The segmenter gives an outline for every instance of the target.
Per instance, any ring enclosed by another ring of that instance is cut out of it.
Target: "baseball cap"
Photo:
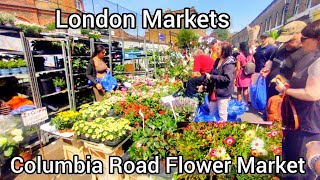
[[[270,37],[270,34],[266,32],[262,33],[259,37]]]
[[[301,32],[307,25],[305,22],[301,21],[293,21],[289,23],[282,28],[282,31],[280,35],[276,40],[278,42],[284,43],[290,41],[294,35]]]

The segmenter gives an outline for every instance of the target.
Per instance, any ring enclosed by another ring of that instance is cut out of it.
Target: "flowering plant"
[[[199,103],[198,99],[193,98],[183,97],[179,96],[181,97],[174,98],[176,99],[172,102],[172,104],[176,113],[180,116],[184,118],[186,118],[190,120],[191,121],[193,120],[192,116],[195,112],[197,107],[198,107]],[[171,111],[171,107],[169,103],[167,103],[165,104],[161,102],[162,105],[164,105],[165,109],[169,111]]]
[[[129,130],[131,130],[131,127],[129,126],[130,122],[129,120],[123,118],[119,119],[116,120],[116,119],[112,117],[107,117],[109,118],[96,118],[94,121],[90,122],[83,121],[79,121],[74,124],[72,129],[75,131],[76,135],[80,136],[84,136],[87,139],[94,140],[100,142],[112,141],[116,141],[120,139],[125,135],[126,135]]]
[[[72,110],[68,110],[68,111],[61,112],[57,114],[58,115],[51,119],[50,124],[50,125],[54,125],[56,129],[60,130],[64,130],[71,129],[73,125],[76,121],[80,120],[80,113]]]
[[[24,138],[23,135],[23,131],[20,129],[15,128],[3,134],[0,134],[0,154],[4,154],[2,155],[9,158],[13,155],[14,155],[19,147],[18,145],[22,142]]]
[[[232,160],[233,164],[232,165],[230,174],[219,174],[217,178],[230,179],[234,178],[239,179],[246,179],[254,177],[258,179],[273,177],[271,174],[262,175],[252,174],[236,174],[236,159],[241,156],[246,160],[251,156],[264,160],[274,160],[276,155],[281,155],[282,139],[281,126],[278,122],[269,127],[259,127],[259,125],[243,123],[193,123],[187,127],[184,133],[177,135],[177,145],[179,152],[179,154],[183,156],[185,160]],[[183,174],[179,177],[188,179],[192,177],[194,178],[201,179],[206,175],[198,174],[191,175]]]

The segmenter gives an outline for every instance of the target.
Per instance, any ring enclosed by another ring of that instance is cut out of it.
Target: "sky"
[[[226,13],[230,15],[231,19],[231,26],[229,30],[232,32],[237,32],[243,29],[269,5],[273,0],[240,0],[242,1],[234,0],[170,0],[111,0],[84,0],[85,7],[85,11],[89,12],[93,12],[92,1],[95,9],[95,13],[99,13],[102,12],[102,7],[109,7],[110,11],[117,11],[118,8],[120,13],[128,12],[130,10],[140,14],[143,8],[147,8],[153,13],[155,9],[160,8],[166,10],[168,7],[172,10],[177,10],[182,9],[186,7],[190,7],[194,6],[198,12],[207,13],[211,10],[214,10],[218,13]],[[141,24],[138,19],[137,24]],[[121,7],[128,9],[129,10],[125,10]]]

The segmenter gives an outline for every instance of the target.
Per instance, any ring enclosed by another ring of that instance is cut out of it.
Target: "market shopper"
[[[239,55],[236,58],[237,61],[236,66],[236,78],[237,96],[237,100],[240,101],[243,99],[247,104],[249,101],[249,96],[248,87],[250,86],[251,82],[251,75],[246,75],[243,71],[246,64],[246,63],[250,62],[254,62],[254,59],[252,54],[250,54],[249,49],[249,48],[246,42],[242,42],[239,47],[240,51]],[[243,97],[242,99],[242,95],[243,93]]]
[[[204,79],[204,75],[207,73],[209,73],[212,68],[213,64],[214,64],[214,60],[203,52],[201,49],[196,49],[193,54],[194,60],[194,64],[192,76],[188,81],[187,83],[185,92],[186,96],[191,97],[195,97],[195,95],[200,91],[201,93],[202,89],[200,87],[200,89],[197,87],[201,86]]]
[[[207,85],[209,94],[209,107],[211,116],[215,115],[218,106],[219,115],[220,117],[220,121],[227,121],[228,114],[227,109],[228,109],[229,101],[234,90],[235,67],[236,61],[232,54],[232,49],[231,44],[225,42],[221,42],[217,48],[217,56],[218,58],[215,63],[210,73],[206,73],[206,78],[208,81]]]
[[[108,67],[103,60],[107,52],[103,45],[97,45],[94,53],[93,54],[92,59],[91,59],[86,71],[86,75],[89,80],[93,83],[93,89],[96,101],[99,102],[101,102],[102,101],[105,94],[105,91],[102,86],[97,80],[102,78],[106,75],[107,71],[109,68]]]
[[[301,39],[304,51],[308,54],[314,52],[314,57],[304,55],[301,59],[297,61],[292,78],[290,80],[290,88],[286,88],[284,84],[277,80],[278,85],[276,86],[276,90],[281,93],[285,93],[290,99],[296,110],[299,121],[299,126],[297,130],[287,129],[285,131],[285,137],[283,141],[283,158],[286,160],[298,160],[299,157],[304,157],[306,160],[306,144],[312,141],[320,141],[320,121],[319,123],[320,111],[320,59],[319,49],[320,47],[320,20],[319,20],[307,25],[301,32],[302,36]],[[307,166],[305,167],[307,174],[295,175],[291,177],[287,177],[287,179],[315,179],[315,176]]]
[[[286,78],[286,79],[290,79],[294,68],[294,64],[304,55],[304,51],[302,47],[301,38],[301,31],[306,27],[306,23],[302,21],[292,21],[283,27],[281,35],[276,39],[277,42],[284,43],[280,48],[275,54],[271,60],[268,60],[264,68],[260,72],[263,77],[266,77],[266,82],[268,86],[267,91],[267,99],[273,96],[279,94],[275,89],[275,83],[270,83],[273,78],[280,74]]]
[[[260,39],[261,45],[256,48],[254,53],[254,57],[256,66],[255,74],[252,75],[252,84],[255,84],[260,74],[260,71],[264,68],[267,61],[271,59],[275,52],[276,52],[277,48],[276,46],[269,44],[269,43],[268,39],[269,35],[268,33],[264,33],[260,35]]]

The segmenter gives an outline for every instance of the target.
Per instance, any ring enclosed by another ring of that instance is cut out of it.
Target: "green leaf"
[[[9,157],[12,155],[13,151],[13,147],[9,147],[5,152],[4,150],[4,156]]]

